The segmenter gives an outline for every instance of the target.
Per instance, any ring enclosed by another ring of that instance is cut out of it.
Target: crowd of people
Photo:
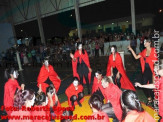
[[[65,93],[68,99],[68,105],[76,110],[75,107],[78,104],[81,108],[83,100],[85,94],[83,90],[86,83],[87,90],[89,95],[91,96],[88,102],[92,110],[92,116],[96,117],[99,115],[104,116],[103,120],[87,120],[87,122],[109,122],[109,118],[113,118],[113,122],[120,122],[118,121],[127,122],[155,122],[154,118],[151,117],[147,112],[143,110],[141,103],[138,98],[135,91],[136,91],[135,87],[129,79],[123,66],[122,59],[120,55],[117,51],[117,46],[113,45],[110,50],[111,54],[109,55],[108,64],[106,70],[106,76],[103,76],[100,69],[94,72],[95,74],[91,91],[90,85],[91,80],[92,70],[89,60],[89,56],[87,52],[84,48],[81,42],[77,42],[74,52],[69,51],[70,62],[72,62],[73,76],[74,77],[72,82],[66,89]],[[8,80],[5,85],[4,94],[4,107],[17,107],[19,111],[11,111],[6,109],[7,115],[37,115],[37,112],[27,111],[23,112],[21,108],[22,106],[29,107],[35,106],[36,107],[48,106],[49,111],[43,111],[39,112],[39,115],[48,115],[52,116],[63,115],[61,116],[69,115],[73,115],[73,111],[56,111],[51,108],[56,107],[61,107],[61,105],[58,98],[57,93],[62,81],[54,69],[52,65],[50,65],[48,57],[44,57],[42,66],[40,70],[37,80],[37,85],[39,89],[36,95],[33,90],[25,90],[25,84],[19,85],[17,80],[18,76],[18,72],[13,68],[5,70],[5,78]],[[155,67],[155,62],[158,60],[155,56],[157,55],[155,49],[151,46],[152,40],[148,38],[144,38],[143,42],[145,49],[141,53],[137,55],[134,51],[130,45],[126,48],[131,52],[135,59],[140,59],[143,79],[140,82],[135,84],[136,88],[138,86],[144,88],[156,88],[154,84],[155,80],[159,80],[159,90],[162,91],[163,87],[162,86],[163,68],[161,64],[161,68]],[[152,102],[154,102],[153,90],[143,90],[148,100],[147,105]],[[162,102],[161,96],[162,92],[160,92],[159,107],[161,108]],[[70,119],[64,119],[60,121],[68,122],[73,121]],[[161,77],[156,77],[159,79],[152,79],[156,74]],[[162,109],[159,110],[159,115],[162,116]],[[8,120],[12,122],[16,122],[19,120]],[[147,87],[149,83],[152,87]],[[106,102],[104,104],[104,98]],[[33,120],[28,120],[30,122]]]
[[[17,64],[16,51],[20,52],[19,53],[22,65],[27,66],[36,66],[41,63],[45,56],[51,56],[53,63],[53,64],[62,65],[66,60],[66,64],[69,66],[71,65],[68,63],[70,59],[69,54],[70,52],[74,53],[77,47],[77,43],[80,40],[74,37],[75,38],[66,38],[61,41],[53,41],[53,43],[48,43],[46,46],[41,44],[39,45],[33,46],[31,42],[29,46],[22,44],[17,47],[17,49],[13,48],[13,47],[4,52],[4,51],[0,53],[0,66],[8,67],[6,66],[9,64]],[[124,40],[130,40],[130,44],[133,50],[136,52],[137,44],[137,40],[140,40],[140,46],[139,48],[141,52],[145,47],[144,46],[144,38],[147,37],[151,37],[153,33],[152,34],[151,29],[145,31],[141,32],[135,36],[133,33],[116,33],[110,34],[112,33],[104,34],[103,33],[97,34],[91,34],[83,35],[82,41],[83,45],[83,47],[87,52],[89,57],[96,57],[103,56],[107,53],[105,52],[104,51],[104,43],[107,42],[117,41]],[[163,50],[162,48],[161,46],[161,50]]]

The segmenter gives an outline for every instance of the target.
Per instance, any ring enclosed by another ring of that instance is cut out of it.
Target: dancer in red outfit
[[[89,102],[89,104],[92,109],[93,113],[91,116],[94,116],[92,117],[96,118],[96,120],[94,119],[90,120],[92,119],[85,121],[88,122],[109,122],[109,118],[108,118],[107,114],[101,111],[103,101],[101,99],[99,95],[95,94],[94,94],[90,97]],[[97,120],[98,116],[102,117],[99,119],[98,118]]]
[[[55,87],[54,87],[52,83],[46,90],[46,94],[47,94],[49,98],[48,102],[48,106],[50,109],[51,105],[54,109],[55,107],[55,111],[53,108],[54,112],[54,114],[58,116],[62,114],[63,112],[64,111],[58,109],[62,107],[61,106],[60,102],[56,93]],[[48,114],[50,114],[49,112]],[[49,97],[50,96],[52,97]]]
[[[95,75],[92,87],[92,94],[97,94],[101,97],[102,101],[104,98],[103,94],[102,94],[104,90],[104,87],[103,89],[101,81],[103,77],[102,78],[102,74],[101,70],[97,70],[95,73]]]
[[[124,69],[122,59],[120,55],[117,51],[117,48],[114,44],[112,47],[111,45],[111,50],[112,54],[109,57],[107,68],[107,71],[106,76],[111,76],[113,80],[114,84],[118,85],[119,88],[128,89],[135,91],[135,88],[134,87],[127,76],[126,71]]]
[[[102,111],[106,113],[108,113],[106,114],[110,117],[108,118],[113,118],[115,122],[116,121],[121,120],[122,114],[121,104],[120,101],[120,97],[122,93],[122,91],[113,83],[112,82],[111,78],[109,78],[105,76],[104,77],[102,80],[102,85],[104,89],[104,90],[103,94],[105,99],[107,102],[106,104],[102,106]]]
[[[163,122],[163,118],[162,120],[163,116],[163,64],[161,65],[160,66],[160,70],[158,70],[158,72],[157,77],[159,74],[160,78],[156,77],[158,79],[155,79],[155,84],[153,84],[141,85],[140,83],[136,82],[135,84],[136,88],[137,86],[141,88],[153,89],[157,89],[157,92],[158,92],[159,90],[159,94],[157,93],[158,95],[159,95],[158,98],[157,97],[156,95],[155,98],[156,98],[159,100],[158,104],[159,103],[158,105],[159,109],[159,115],[162,117],[160,122]]]
[[[140,55],[136,55],[132,48],[129,45],[128,48],[131,52],[133,55],[135,59],[140,59],[142,71],[143,78],[142,83],[144,85],[150,83],[148,84],[152,84],[153,82],[153,76],[155,76],[154,69],[154,64],[158,59],[157,60],[157,55],[154,47],[153,49],[151,46],[151,40],[147,38],[144,41],[144,46],[147,48],[145,49],[140,53],[138,54]],[[143,90],[145,94],[148,99],[148,100],[147,104],[151,103],[153,98],[154,98],[154,94],[152,90],[143,89]]]
[[[24,90],[24,86],[26,85],[22,84],[21,87],[19,85],[17,80],[16,80],[18,77],[18,72],[13,68],[9,69],[6,69],[5,72],[5,78],[9,80],[5,83],[4,90],[4,107],[13,107],[14,100],[14,96],[16,92],[17,89],[21,90],[20,89]],[[10,115],[12,111],[6,111],[8,115]]]
[[[52,65],[49,65],[49,63],[48,59],[45,59],[42,67],[41,68],[37,81],[38,82],[37,86],[39,87],[39,92],[44,91],[42,92],[46,93],[46,88],[51,84],[53,84],[55,86],[56,90],[56,92],[58,92],[61,82],[61,81],[57,74],[54,70]]]
[[[32,115],[30,111],[26,110],[22,110],[22,107],[25,106],[25,108],[29,108],[34,105],[35,97],[34,91],[30,90],[23,90],[25,91],[20,90],[16,95],[14,101],[14,107],[20,108],[19,109],[19,111],[13,111],[11,114],[11,116],[20,116],[21,119],[15,118],[9,120],[9,122],[31,122],[34,120],[26,119],[23,117],[25,116],[30,117]]]
[[[153,118],[145,111],[143,109],[139,100],[138,99],[138,98],[135,92],[130,90],[127,90],[123,92],[121,96],[121,103],[123,112],[122,121],[123,122],[155,122],[154,118]]]
[[[82,104],[80,103],[84,101],[83,87],[80,83],[79,85],[79,81],[77,77],[74,77],[73,79],[73,83],[71,84],[70,85],[66,90],[65,93],[66,94],[68,98],[68,102],[69,106],[73,106],[74,108],[74,105],[78,104],[81,108]]]
[[[80,82],[83,86],[83,82],[85,84],[87,84],[88,94],[90,94],[90,87],[89,85],[91,81],[91,74],[92,70],[90,66],[88,54],[87,54],[86,50],[82,49],[82,43],[78,43],[78,49],[73,56],[72,52],[71,54],[70,52],[70,56],[72,59],[72,63],[73,75],[74,77],[78,77],[80,80]]]

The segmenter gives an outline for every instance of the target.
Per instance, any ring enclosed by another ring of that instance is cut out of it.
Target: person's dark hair
[[[79,82],[79,81],[78,77],[73,77],[73,81],[76,80]]]
[[[112,45],[110,48],[110,50],[113,46],[115,50],[115,54],[117,51],[117,46],[116,45]]]
[[[96,69],[98,70],[94,73],[102,74],[102,70],[100,69]]]
[[[150,47],[154,47],[154,44],[151,38],[147,37],[146,37],[143,39],[150,43]]]
[[[89,102],[89,106],[91,104],[93,108],[94,108],[99,111],[100,111],[103,103],[100,96],[96,94],[94,94],[90,97]]]
[[[16,95],[14,101],[14,107],[18,107],[20,110],[22,106],[25,105],[25,101],[30,100],[32,100],[35,94],[33,90],[23,90],[25,91],[19,90]]]
[[[72,117],[73,115],[73,111],[67,111],[67,110],[63,112],[62,115],[62,116],[66,118],[67,117]],[[66,119],[61,119],[61,122],[71,122],[73,120],[69,118]]]
[[[72,84],[74,80],[77,80],[78,82],[78,86],[80,83],[78,77],[73,77],[73,79]]]
[[[149,37],[145,37],[144,40],[146,40],[146,41],[151,43],[151,39]]]
[[[143,112],[144,110],[142,107],[140,102],[135,92],[130,90],[127,90],[123,91],[123,92],[121,96],[121,104],[123,113],[122,116],[122,120],[124,120],[127,115],[127,112],[134,110],[136,110],[138,112]]]
[[[102,80],[102,81],[110,83],[113,83],[112,79],[107,77],[108,76],[104,76]]]
[[[4,76],[6,80],[7,78],[7,80],[11,77],[10,74],[14,74],[13,73],[16,69],[13,67],[5,69]]]
[[[35,100],[35,105],[42,105],[43,102],[46,102],[46,96],[44,92],[40,92],[42,93],[36,93],[35,97],[36,95]]]
[[[49,57],[45,57],[42,61],[43,64],[45,61],[46,60],[48,60],[49,63]]]
[[[77,42],[77,49],[80,44],[82,44],[83,45],[80,41],[78,44]],[[85,54],[85,52],[82,46],[82,54]]]
[[[50,84],[48,88],[47,86],[46,93],[47,94],[48,93],[53,94],[54,92],[55,87],[54,86],[53,84]]]

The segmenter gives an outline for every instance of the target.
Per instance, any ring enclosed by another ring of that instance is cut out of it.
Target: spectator
[[[91,42],[91,55],[94,56],[95,56],[95,41],[93,39]]]
[[[104,38],[102,36],[99,41],[100,51],[101,49],[101,55],[104,55]]]
[[[99,47],[100,49],[99,44],[96,40],[95,47],[95,57],[99,57]]]
[[[132,36],[130,41],[130,45],[131,47],[134,51],[136,53],[137,42],[136,37],[137,36]]]

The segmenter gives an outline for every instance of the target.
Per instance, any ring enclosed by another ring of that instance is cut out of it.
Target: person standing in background
[[[95,43],[94,39],[92,39],[91,44],[91,55],[94,56],[95,56]]]

